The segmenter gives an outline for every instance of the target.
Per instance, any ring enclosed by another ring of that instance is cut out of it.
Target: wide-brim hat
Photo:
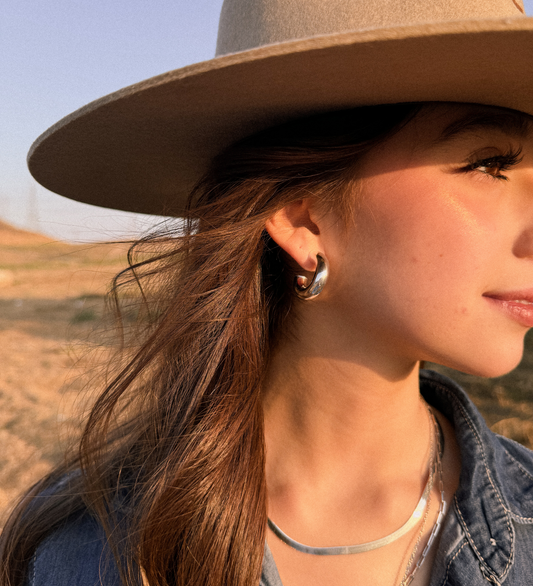
[[[533,18],[526,17],[520,0],[226,0],[222,9],[216,58],[163,74],[128,87],[93,102],[61,120],[36,140],[29,153],[29,168],[36,180],[53,192],[94,205],[146,213],[180,216],[189,192],[207,170],[213,157],[236,141],[265,128],[298,117],[329,110],[377,104],[422,101],[445,101],[477,103],[506,107],[533,114]]]

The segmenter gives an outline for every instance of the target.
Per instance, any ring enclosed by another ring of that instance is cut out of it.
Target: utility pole
[[[0,193],[0,221],[5,221],[9,222],[10,212],[10,200],[9,196]]]
[[[38,212],[37,191],[37,185],[35,181],[31,180],[29,187],[28,196],[27,219],[27,223],[28,229],[35,232],[39,232],[39,216]]]

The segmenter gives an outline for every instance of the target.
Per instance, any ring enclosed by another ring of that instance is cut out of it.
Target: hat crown
[[[524,16],[523,0],[225,0],[221,11],[216,56],[243,51],[271,44],[329,34],[355,32],[369,29],[384,28],[465,20]]]

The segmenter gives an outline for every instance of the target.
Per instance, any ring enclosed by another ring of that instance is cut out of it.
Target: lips
[[[501,293],[487,293],[483,296],[496,308],[508,315],[511,319],[528,328],[533,327],[533,288],[528,290],[516,291]]]

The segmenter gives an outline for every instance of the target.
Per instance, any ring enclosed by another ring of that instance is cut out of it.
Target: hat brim
[[[257,131],[292,118],[329,110],[376,104],[422,101],[446,101],[485,104],[510,108],[533,114],[533,18],[512,18],[454,22],[330,35],[267,46],[210,60],[166,73],[128,87],[91,103],[58,122],[35,141],[28,156],[29,169],[37,181],[50,190],[66,197],[94,205],[150,214],[180,216],[190,190],[205,173],[213,157],[236,141]]]

